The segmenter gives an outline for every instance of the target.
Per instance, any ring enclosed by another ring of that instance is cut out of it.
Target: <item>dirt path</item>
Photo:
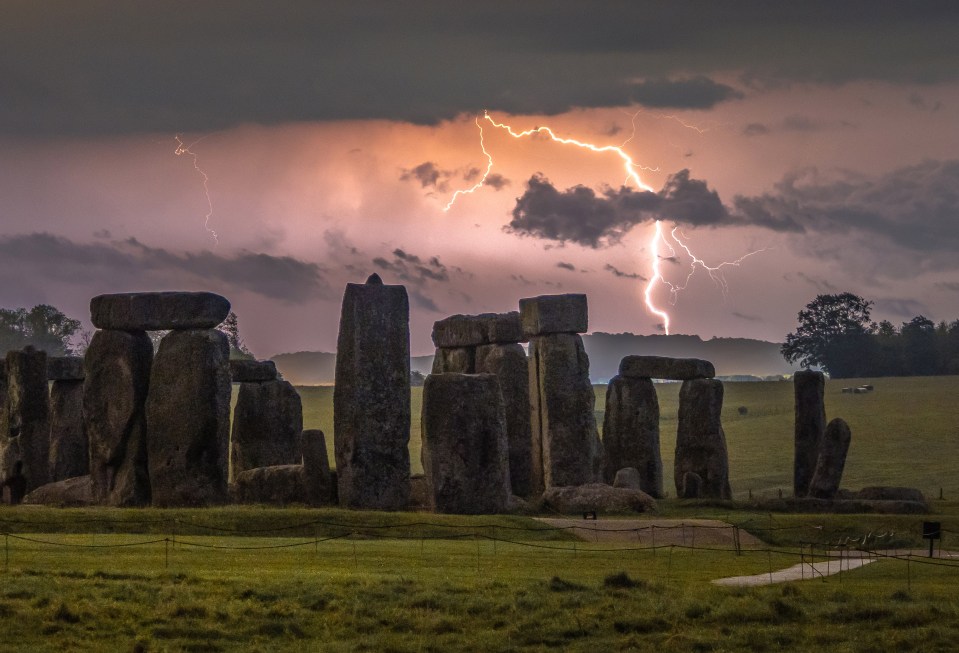
[[[813,563],[801,563],[788,568],[770,572],[748,576],[739,576],[716,579],[711,582],[717,585],[738,587],[766,585],[798,580],[811,580],[855,569],[876,561],[876,558],[864,557],[848,557]]]
[[[757,548],[763,546],[762,542],[745,531],[721,520],[699,519],[671,520],[665,519],[605,519],[591,520],[564,518],[536,518],[541,522],[554,527],[569,529],[582,540],[593,542],[629,542],[644,546],[654,546],[673,545],[695,547],[735,548],[737,529],[740,546],[744,548]]]

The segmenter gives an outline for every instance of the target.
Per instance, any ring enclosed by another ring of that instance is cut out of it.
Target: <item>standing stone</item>
[[[89,461],[93,498],[96,503],[114,506],[136,506],[149,504],[151,498],[147,456],[145,404],[149,386],[153,351],[151,339],[144,331],[134,332],[99,330],[94,335],[84,357],[83,405],[84,427],[89,441]]]
[[[307,429],[302,432],[301,437],[302,462],[304,481],[308,501],[312,505],[324,505],[332,503],[333,491],[331,474],[325,436],[322,430],[316,429]]]
[[[0,426],[0,480],[8,478],[13,474],[17,462],[22,461],[22,473],[26,480],[26,492],[30,491],[49,482],[49,399],[46,368],[46,353],[29,346],[21,350],[13,350],[6,353],[6,399]]]
[[[110,294],[97,296],[91,299],[91,320],[96,328],[129,331],[209,329],[223,322],[229,314],[230,304],[226,298],[210,292],[184,292],[174,291]]]
[[[849,446],[851,441],[851,433],[847,423],[841,418],[835,418],[829,422],[826,428],[820,445],[817,463],[809,488],[808,496],[821,499],[833,499],[839,489]]]
[[[639,471],[641,482],[639,489],[656,498],[663,498],[663,475],[659,431],[659,408],[657,394],[653,382],[648,378],[628,378],[617,376],[610,380],[607,389],[603,436],[603,444],[605,456],[604,477],[606,483],[613,483],[617,471],[625,467],[632,467]]]
[[[467,374],[475,372],[475,349],[471,347],[460,347],[456,348],[438,348],[435,354],[432,367],[432,374],[458,373]]]
[[[432,507],[437,512],[459,514],[491,514],[505,512],[510,495],[509,459],[504,402],[497,378],[491,374],[464,375],[460,374],[429,375],[424,385],[422,419],[422,462],[430,490]]]
[[[405,286],[385,285],[375,273],[363,284],[348,284],[344,296],[338,337],[334,397],[334,440],[339,500],[343,507],[389,510],[402,510],[408,505],[410,488],[410,464],[408,447],[410,432],[410,389],[409,304]]]
[[[246,359],[231,359],[229,362],[231,378],[234,383],[247,383],[272,381],[277,379],[277,372],[274,361],[269,360],[265,361],[261,361]]]
[[[688,471],[698,475],[702,482],[701,496],[705,498],[731,499],[728,470],[728,456],[724,432],[721,423],[721,414],[724,390],[722,382],[714,379],[696,379],[684,381],[680,390],[674,476],[678,496],[687,496],[689,492],[683,480]]]
[[[565,333],[586,333],[588,326],[587,296],[583,294],[565,294],[563,295],[547,295],[521,299],[519,303],[521,324],[524,335],[528,337],[543,335]]]
[[[247,469],[279,465],[297,464],[301,457],[299,444],[303,423],[301,398],[291,383],[283,380],[274,380],[261,383],[241,383],[234,409],[231,443],[231,477]]]
[[[154,506],[202,506],[227,502],[228,494],[227,477],[231,389],[228,340],[224,334],[213,329],[171,331],[162,339],[153,365],[146,407],[149,451],[149,469]]]
[[[50,406],[51,410],[49,463],[50,467],[50,481],[54,482],[89,474],[89,444],[84,426],[83,413],[83,380],[55,380],[50,391]]]
[[[78,356],[73,356],[51,357],[47,357],[47,377],[49,381],[67,380],[78,381],[82,381],[85,374],[83,364],[83,358]]]
[[[589,377],[589,361],[579,334],[561,333],[531,338],[529,365],[533,466],[532,481],[534,493],[553,486],[574,486],[597,482],[601,479],[603,453],[593,412],[595,397]]]
[[[823,373],[809,370],[803,370],[794,373],[795,415],[794,465],[794,494],[797,498],[806,496],[818,460],[820,443],[825,429],[826,419],[824,400],[824,389],[825,381]]]
[[[495,344],[481,346],[476,349],[476,373],[485,373],[495,375],[499,383],[506,411],[506,426],[509,455],[509,476],[513,495],[527,497],[532,493],[531,472],[532,467],[529,377],[527,356],[522,346],[518,344]]]

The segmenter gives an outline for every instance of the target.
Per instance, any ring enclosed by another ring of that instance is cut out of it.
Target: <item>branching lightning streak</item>
[[[683,285],[673,284],[664,278],[660,267],[659,242],[663,243],[670,252],[670,256],[675,257],[676,252],[663,233],[660,219],[655,219],[654,232],[649,244],[652,274],[644,290],[644,300],[648,312],[660,318],[665,334],[670,335],[670,316],[666,311],[657,307],[652,296],[655,285],[661,282],[669,288],[671,298],[670,303],[674,305],[679,292],[686,288],[698,267],[702,267],[718,286],[725,297],[728,290],[728,284],[721,270],[728,265],[738,267],[749,256],[765,251],[766,248],[750,252],[734,261],[725,261],[716,266],[710,266],[693,254],[689,247],[676,235],[678,227],[673,228],[670,235],[691,259],[690,270]],[[558,136],[550,127],[543,126],[521,131],[514,130],[511,126],[494,120],[487,110],[482,117],[494,127],[506,131],[512,138],[519,139],[537,134],[544,134],[554,142],[566,145],[571,145],[597,153],[614,153],[622,160],[626,176],[625,184],[631,182],[642,190],[655,193],[654,189],[643,181],[636,170],[659,170],[642,166],[633,161],[632,157],[622,149],[635,137],[635,119],[639,112],[632,114],[632,134],[619,146],[613,145],[599,146],[575,139]],[[488,161],[486,171],[480,180],[470,188],[456,191],[444,209],[447,213],[461,195],[472,194],[484,185],[493,167],[493,158],[485,146],[483,126],[477,117],[474,122],[479,130],[481,148]],[[674,116],[660,116],[675,120],[687,128],[692,129],[702,134],[705,130],[686,123]]]
[[[215,230],[209,226],[214,210],[209,188],[209,177],[206,172],[199,167],[198,162],[198,155],[190,149],[209,135],[209,134],[198,139],[186,146],[178,133],[175,137],[177,144],[174,154],[178,156],[187,155],[191,157],[194,169],[202,177],[204,191],[208,206],[208,210],[205,216],[204,228],[212,237],[214,241],[214,246],[218,245],[218,236]]]
[[[484,134],[483,128],[478,118],[474,118],[474,122],[479,130],[480,136],[480,146],[483,153],[487,159],[487,168],[479,182],[467,189],[459,190],[455,191],[448,203],[444,208],[444,212],[448,212],[460,195],[471,194],[483,186],[491,171],[493,166],[493,161],[492,157],[485,147]]]

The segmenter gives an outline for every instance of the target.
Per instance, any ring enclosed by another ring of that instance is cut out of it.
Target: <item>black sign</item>
[[[932,540],[935,539],[941,539],[941,522],[933,522],[925,521],[923,524],[923,538]]]

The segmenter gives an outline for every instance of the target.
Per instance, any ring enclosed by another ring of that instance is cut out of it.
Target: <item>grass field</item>
[[[292,650],[353,651],[617,651],[952,651],[959,647],[959,606],[954,597],[959,568],[955,563],[888,559],[838,576],[772,587],[722,588],[708,582],[728,575],[761,574],[798,563],[796,548],[746,551],[670,548],[639,550],[628,544],[575,544],[564,536],[545,540],[508,530],[532,524],[518,517],[446,517],[429,515],[239,508],[180,511],[88,509],[81,511],[21,508],[0,511],[0,519],[53,523],[68,532],[7,536],[0,579],[0,651],[259,651]],[[199,534],[199,525],[220,528],[273,528],[317,517],[344,526],[338,534],[332,526],[311,536],[267,533],[244,536]],[[387,522],[422,531],[423,537],[374,537],[360,525],[380,526]],[[458,526],[465,533],[494,534],[498,541],[478,537],[452,538],[443,526]],[[150,531],[132,535],[104,531],[135,527]],[[181,526],[175,537],[162,531],[175,518]],[[790,515],[791,524],[813,525],[809,517]]]
[[[850,424],[852,440],[844,476],[844,486],[853,489],[871,485],[901,485],[921,488],[929,497],[938,497],[941,487],[946,498],[959,498],[959,425],[959,376],[947,377],[918,377],[828,381],[826,388],[827,418],[842,417]],[[735,496],[743,499],[751,489],[755,496],[775,494],[780,489],[791,494],[793,449],[793,395],[792,382],[726,383],[723,420],[729,450],[731,483]],[[662,384],[657,386],[661,410],[661,443],[667,492],[673,490],[672,471],[679,384]],[[305,428],[321,428],[326,435],[332,462],[332,387],[298,387],[303,400]],[[412,389],[411,462],[414,472],[421,472],[419,439],[422,388]],[[861,383],[872,383],[877,390],[869,394],[841,394],[841,387]],[[596,386],[596,418],[601,428],[605,404],[605,386]],[[745,417],[738,414],[740,405],[748,408]]]

